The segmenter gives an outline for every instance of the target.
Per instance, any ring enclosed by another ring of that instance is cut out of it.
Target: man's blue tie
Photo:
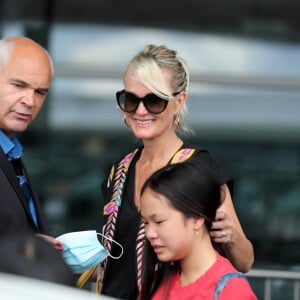
[[[28,203],[29,209],[33,220],[37,228],[38,228],[38,224],[36,212],[31,193],[29,186],[26,180],[25,173],[24,173],[22,165],[21,160],[20,158],[16,159],[12,159],[11,162],[14,168],[20,184],[22,188]]]

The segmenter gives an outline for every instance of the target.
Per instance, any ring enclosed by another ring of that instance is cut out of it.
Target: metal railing
[[[281,280],[288,280],[293,281],[293,300],[299,300],[300,298],[300,272],[290,271],[271,270],[257,269],[252,269],[247,275],[248,278],[255,278],[264,280],[264,298],[260,300],[271,300],[272,294],[271,284],[273,279],[274,280],[278,279]]]

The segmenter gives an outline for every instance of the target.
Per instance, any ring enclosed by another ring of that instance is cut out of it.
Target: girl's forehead
[[[152,190],[148,188],[147,188],[142,195],[140,199],[140,204],[141,212],[143,215],[143,211],[156,211],[159,213],[163,213],[170,210],[175,210],[168,199],[164,196],[161,194],[157,193]]]

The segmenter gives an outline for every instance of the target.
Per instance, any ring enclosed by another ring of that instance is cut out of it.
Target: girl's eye
[[[159,220],[161,221],[157,221],[154,223],[159,224],[160,224],[164,222],[163,220]]]

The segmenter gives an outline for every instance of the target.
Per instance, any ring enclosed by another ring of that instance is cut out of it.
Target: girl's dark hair
[[[199,165],[199,163],[192,158],[185,162],[169,165],[153,173],[145,183],[142,189],[141,194],[148,188],[157,193],[166,197],[171,205],[177,210],[183,213],[186,218],[197,217],[204,217],[207,228],[210,229],[212,221],[214,220],[217,208],[221,205],[221,190],[220,185],[215,177],[210,170]],[[179,265],[177,262],[160,262],[147,239],[145,243],[142,277],[142,288],[140,300],[144,300],[151,299],[155,291],[162,281],[167,280],[171,274],[178,271]],[[168,292],[166,289],[166,296]]]

